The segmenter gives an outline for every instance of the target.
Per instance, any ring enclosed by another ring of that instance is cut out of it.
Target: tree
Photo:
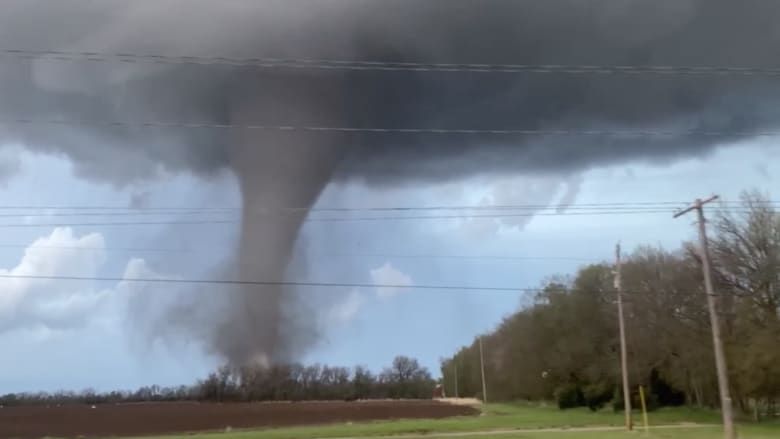
[[[384,370],[380,377],[380,381],[387,390],[388,396],[392,398],[430,398],[435,384],[429,372],[426,368],[420,366],[418,360],[404,356],[397,356],[393,361],[392,366]]]
[[[368,399],[373,395],[375,383],[375,378],[368,368],[361,366],[356,366],[354,369],[352,384],[353,386],[353,390],[350,397],[354,399]]]
[[[780,394],[778,383],[780,376],[780,352],[777,348],[780,343],[780,217],[767,197],[756,191],[742,193],[740,211],[736,214],[725,210],[719,213],[715,222],[716,235],[712,245],[715,271],[719,284],[721,312],[725,315],[727,346],[733,370],[738,371],[732,385],[738,403],[744,411],[748,411],[749,399],[765,401],[767,406],[772,406]]]

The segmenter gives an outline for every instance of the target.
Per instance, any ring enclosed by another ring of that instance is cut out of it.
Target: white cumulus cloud
[[[369,271],[373,283],[377,285],[389,285],[393,287],[377,288],[376,291],[377,296],[381,298],[390,298],[402,292],[405,288],[413,285],[414,281],[410,276],[395,268],[390,262],[386,262],[383,266]]]
[[[568,206],[575,202],[580,190],[583,180],[581,175],[576,174],[567,178],[555,176],[528,176],[504,178],[489,181],[485,190],[477,205],[487,210],[475,211],[475,217],[464,219],[460,224],[460,228],[467,233],[478,238],[485,238],[496,234],[503,230],[522,230],[533,219],[535,215],[543,211],[565,213]],[[522,206],[517,209],[507,209],[506,206]],[[492,206],[505,206],[494,210],[488,208]]]
[[[82,325],[85,315],[95,309],[104,298],[104,292],[94,288],[93,282],[87,281],[64,281],[52,279],[39,279],[35,277],[59,276],[94,277],[105,260],[104,240],[101,234],[90,234],[78,237],[68,228],[57,228],[49,235],[36,240],[25,250],[20,262],[15,267],[8,269],[0,269],[0,283],[0,331],[28,328],[68,329]],[[90,251],[75,251],[73,247],[88,247]]]
[[[50,235],[39,238],[26,248],[19,263],[11,268],[0,268],[0,333],[15,331],[41,331],[45,333],[84,328],[96,322],[115,319],[118,312],[124,311],[127,303],[145,285],[123,281],[111,286],[89,278],[99,277],[100,271],[106,261],[105,239],[100,233],[94,233],[77,236],[71,228],[57,228]],[[156,276],[142,259],[130,259],[121,278],[127,279]],[[56,279],[56,277],[84,278],[75,280]]]

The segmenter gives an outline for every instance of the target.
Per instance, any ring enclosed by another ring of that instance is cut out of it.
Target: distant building
[[[441,399],[446,397],[443,385],[439,384],[434,388],[433,394],[433,398],[436,399]]]

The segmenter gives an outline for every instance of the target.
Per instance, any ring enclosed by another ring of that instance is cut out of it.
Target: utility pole
[[[699,229],[700,249],[706,294],[710,318],[717,372],[725,439],[736,439],[736,432],[733,419],[732,401],[730,395],[727,365],[720,331],[721,331],[716,301],[712,284],[708,242],[706,231],[706,223],[702,206],[718,199],[717,194],[705,200],[697,199],[693,205],[675,214],[674,219],[694,210],[697,212]]]
[[[484,360],[483,345],[482,340],[483,336],[480,336],[479,339],[480,361],[481,373],[482,382],[483,400],[484,403],[487,403],[488,399],[487,398],[487,393],[485,377]]]
[[[621,248],[619,242],[616,246],[616,268],[614,281],[614,285],[617,292],[617,299],[619,326],[620,344],[621,368],[626,429],[630,431],[633,429],[631,399],[631,393],[629,385],[628,368],[627,349],[625,325],[622,296],[623,296],[622,285],[622,275]]]

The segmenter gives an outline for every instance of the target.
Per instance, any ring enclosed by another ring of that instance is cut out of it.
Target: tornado
[[[284,282],[287,267],[300,227],[306,216],[305,208],[312,205],[332,177],[339,160],[341,149],[337,143],[311,137],[290,136],[282,133],[264,133],[260,135],[250,130],[235,130],[229,137],[229,166],[238,177],[243,203],[241,232],[237,258],[239,279]],[[296,323],[308,324],[312,322],[295,322],[296,316],[285,314],[288,309],[295,306],[295,290],[282,286],[245,287],[233,292],[227,319],[218,325],[214,347],[233,364],[259,363],[264,364],[291,360],[303,350],[304,337]],[[230,120],[233,125],[250,125],[256,120],[273,117],[283,110],[286,117],[301,121],[314,113],[326,110],[306,97],[304,83],[290,84],[291,78],[268,75],[265,79],[245,82],[260,85],[241,88],[241,95],[231,99]],[[307,105],[290,110],[289,102],[306,98]],[[280,89],[286,93],[279,97]]]
[[[321,150],[313,153],[309,148],[282,136],[261,141],[236,134],[230,153],[231,166],[238,178],[243,201],[242,222],[237,259],[239,280],[251,281],[283,282],[292,250],[305,215],[297,210],[285,210],[292,206],[311,206],[331,177],[332,168],[329,164],[333,157]],[[285,286],[248,286],[232,292],[228,318],[218,326],[215,343],[219,351],[233,363],[288,361],[297,350],[295,341],[297,334],[295,326],[286,324],[285,305],[292,305],[294,291]],[[276,148],[265,148],[266,142],[273,142]]]

